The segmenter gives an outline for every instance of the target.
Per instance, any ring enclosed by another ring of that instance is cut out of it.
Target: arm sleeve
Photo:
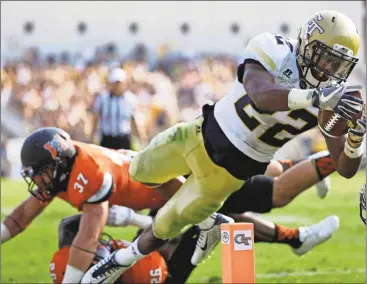
[[[103,181],[103,182],[100,188],[95,194],[88,198],[87,203],[99,203],[104,201],[108,199],[111,195],[113,191],[114,185],[113,177],[111,173],[107,172],[104,174]]]

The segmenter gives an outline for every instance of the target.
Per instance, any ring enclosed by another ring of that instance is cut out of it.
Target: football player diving
[[[234,87],[228,94],[214,105],[204,105],[203,115],[190,122],[180,123],[155,136],[148,146],[131,160],[129,171],[132,179],[153,187],[163,184],[178,176],[190,175],[177,192],[158,212],[150,229],[144,231],[129,247],[115,251],[105,259],[90,268],[82,279],[82,283],[97,283],[113,281],[136,262],[161,246],[168,240],[176,237],[183,233],[194,224],[198,224],[201,230],[197,246],[191,260],[193,265],[200,263],[212,250],[210,234],[213,230],[219,233],[221,223],[234,221],[228,218],[214,213],[221,207],[229,195],[241,188],[246,181],[253,176],[263,174],[275,153],[281,146],[294,137],[318,125],[317,114],[319,110],[329,110],[338,114],[347,121],[351,121],[353,116],[362,114],[363,100],[347,94],[359,90],[361,86],[348,85],[347,80],[358,61],[357,55],[360,44],[360,37],[353,21],[343,14],[335,11],[321,11],[309,19],[300,29],[296,40],[289,40],[278,35],[267,33],[260,34],[250,41],[244,52],[243,63],[238,66],[237,77]],[[363,150],[363,135],[367,129],[361,121],[352,121],[353,127],[349,129],[347,135],[334,138],[325,136],[326,143],[337,172],[344,177],[352,178],[358,170]]]

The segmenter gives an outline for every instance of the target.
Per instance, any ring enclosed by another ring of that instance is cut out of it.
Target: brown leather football
[[[338,137],[346,134],[349,128],[353,127],[361,116],[362,112],[360,114],[352,116],[352,120],[348,121],[332,111],[326,110],[322,111],[320,110],[318,114],[318,124],[321,132],[325,135],[329,137]],[[361,94],[358,90],[354,92],[348,93],[348,95],[356,96],[357,97],[362,98]],[[364,110],[365,106],[364,104],[363,108]]]

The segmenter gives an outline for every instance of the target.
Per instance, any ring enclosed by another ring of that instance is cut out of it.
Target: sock
[[[129,266],[131,265],[145,256],[139,251],[137,243],[138,243],[139,238],[137,238],[132,244],[125,249],[119,249],[115,255],[115,259],[118,264],[124,266]]]
[[[287,244],[294,248],[299,248],[302,244],[302,243],[299,238],[299,230],[298,228],[294,229],[275,224],[276,233],[275,236],[274,242]]]
[[[216,217],[217,213],[213,213],[213,214],[203,221],[198,224],[199,228],[203,230],[207,230],[212,228],[215,222]]]
[[[311,159],[312,163],[315,167],[319,178],[321,180],[328,176],[335,171],[336,171],[336,169],[332,161],[330,154],[326,154],[328,155],[313,158]]]

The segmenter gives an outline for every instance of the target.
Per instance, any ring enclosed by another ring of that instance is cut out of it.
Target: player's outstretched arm
[[[269,212],[274,208],[279,208],[287,205],[301,193],[315,184],[335,171],[335,168],[332,163],[330,155],[327,151],[313,155],[291,167],[282,174],[277,177],[273,177],[261,175],[254,176],[250,179],[237,191],[228,198],[219,212],[223,214],[244,212],[249,211],[261,213],[265,213]]]
[[[68,263],[63,281],[63,283],[79,283],[83,276],[92,262],[96,252],[99,242],[99,237],[107,220],[108,210],[108,201],[104,201],[96,204],[89,204],[87,203],[83,205],[83,211],[78,232],[73,242],[70,252]]]
[[[30,196],[13,210],[5,219],[1,224],[1,243],[3,243],[14,237],[25,229],[43,210],[49,203],[42,203],[37,199],[33,196]]]
[[[153,219],[151,216],[149,216],[137,213],[132,209],[124,206],[114,205],[109,209],[107,224],[111,226],[118,226],[125,227],[131,225],[137,226],[138,227],[142,229],[146,229],[150,227],[152,225]]]
[[[351,115],[361,113],[363,102],[361,99],[348,95],[348,93],[360,90],[362,86],[356,86],[338,85],[315,89],[308,89],[304,90],[295,88],[288,88],[275,83],[272,75],[259,63],[247,63],[244,68],[243,79],[243,84],[247,93],[255,105],[261,110],[274,111],[283,111],[301,109],[312,106],[324,110],[331,110],[348,120],[351,118]]]
[[[330,155],[326,150],[309,157],[293,166],[278,177],[274,179],[273,188],[273,208],[283,207],[287,205],[296,197],[301,193],[317,183],[335,171],[335,168],[331,161]],[[302,178],[298,177],[302,176]]]
[[[305,190],[309,188],[318,182],[320,182],[315,168],[310,160],[306,160],[301,162],[287,171],[277,178],[274,179],[273,192],[273,204],[274,208],[284,207],[288,204],[298,195]],[[300,175],[302,178],[300,179]]]

